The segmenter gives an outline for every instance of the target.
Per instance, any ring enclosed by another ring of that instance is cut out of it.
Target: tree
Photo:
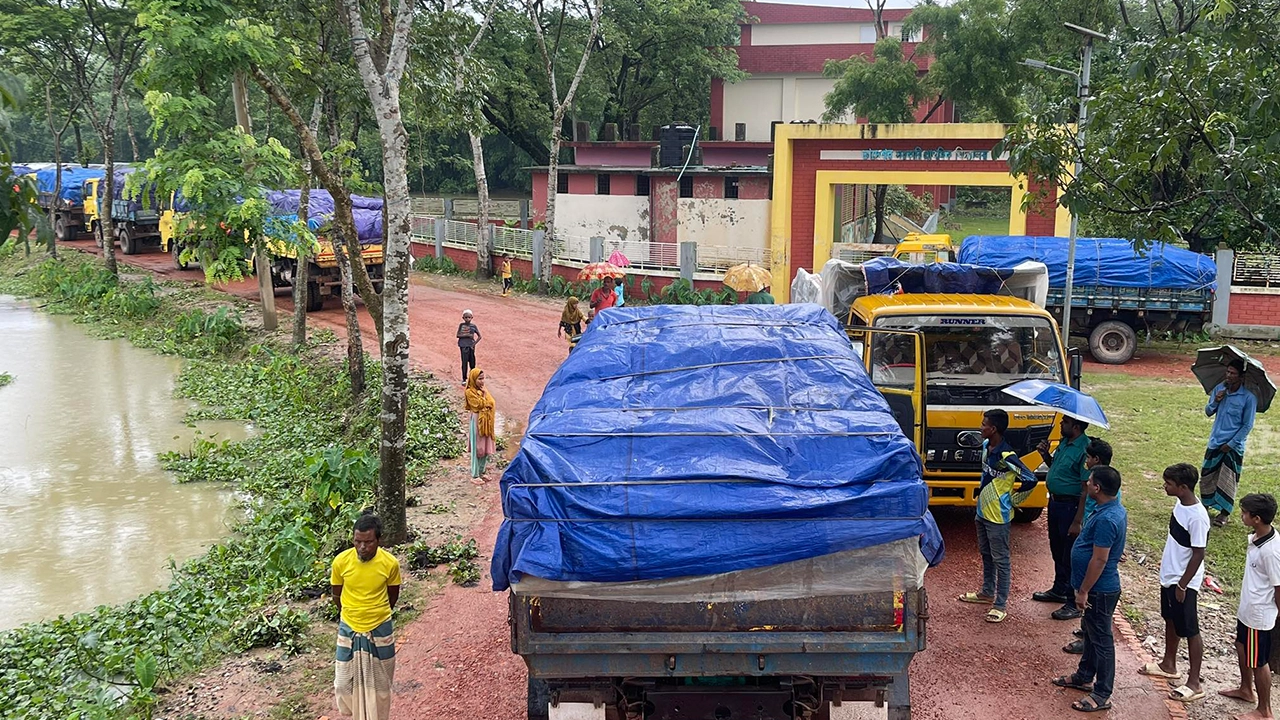
[[[25,98],[21,80],[15,76],[0,71],[0,247],[8,242],[11,233],[16,229],[25,242],[33,230],[39,229],[52,235],[46,223],[41,223],[42,212],[37,202],[35,187],[29,178],[16,176],[11,163],[10,152],[11,142],[9,120],[10,113],[20,108]]]
[[[382,354],[382,398],[379,481],[377,491],[378,512],[384,520],[388,545],[406,542],[408,529],[405,512],[406,454],[406,430],[409,388],[408,369],[410,339],[408,313],[408,290],[410,266],[410,204],[407,167],[409,145],[401,108],[401,83],[406,69],[414,10],[413,0],[400,0],[393,16],[389,0],[382,1],[374,35],[368,32],[357,0],[338,0],[348,20],[356,66],[374,110],[382,145],[385,216],[385,280],[380,338]]]
[[[562,98],[559,91],[557,63],[560,58],[562,36],[558,32],[553,36],[553,44],[548,45],[549,28],[557,13],[544,14],[541,0],[526,0],[526,7],[534,29],[537,45],[550,91],[552,112],[548,156],[547,198],[545,212],[546,236],[540,259],[542,276],[539,280],[544,289],[551,279],[555,236],[555,204],[559,158],[565,113],[571,107],[593,49],[597,42],[601,16],[601,0],[589,0],[585,8],[589,21],[589,30],[584,41],[579,61],[569,85]],[[562,0],[558,15],[561,29],[569,11],[568,0]]]
[[[1247,0],[1234,6],[1221,2],[1183,2],[1170,9],[1154,6],[1140,14],[1121,4],[1126,26],[1103,66],[1112,65],[1115,71],[1102,73],[1092,84],[1091,114],[1081,176],[1071,174],[1076,154],[1071,101],[1051,103],[1022,117],[1005,140],[1012,167],[1046,186],[1058,185],[1060,204],[1083,217],[1092,232],[1134,239],[1138,243],[1153,240],[1184,242],[1194,251],[1209,252],[1220,242],[1241,249],[1275,242],[1280,224],[1280,99],[1275,78],[1280,77],[1280,26],[1275,22],[1280,6],[1275,0]]]

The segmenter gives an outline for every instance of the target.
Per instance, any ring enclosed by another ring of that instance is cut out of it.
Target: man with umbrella
[[[1258,406],[1258,400],[1255,394],[1245,387],[1245,362],[1239,358],[1230,358],[1226,364],[1223,381],[1214,387],[1205,408],[1206,415],[1214,419],[1201,471],[1201,492],[1202,500],[1207,509],[1219,511],[1212,523],[1218,527],[1225,526],[1235,501],[1248,435],[1253,427]]]

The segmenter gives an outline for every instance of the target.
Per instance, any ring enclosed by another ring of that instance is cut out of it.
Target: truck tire
[[[61,215],[56,215],[54,223],[54,232],[57,241],[65,241],[69,240],[68,231],[68,227],[66,219]]]
[[[548,682],[530,677],[528,681],[528,701],[527,720],[548,720],[550,707],[550,688]]]
[[[175,266],[180,270],[184,270],[188,269],[188,263],[183,262],[181,259],[182,248],[176,243],[171,243],[170,247],[170,251],[173,257]]]
[[[1113,320],[1100,323],[1091,333],[1089,339],[1090,352],[1096,361],[1103,364],[1123,364],[1132,358],[1136,351],[1137,343],[1137,334],[1128,324]]]
[[[100,223],[93,221],[90,228],[90,233],[93,237],[95,241],[95,245],[99,248],[103,248],[103,229]]]
[[[318,283],[314,282],[307,282],[307,288],[306,309],[308,313],[321,311],[323,309],[324,299],[321,289]]]
[[[138,244],[127,226],[120,228],[118,233],[119,237],[121,250],[124,255],[133,255],[138,253]]]
[[[1020,523],[1031,523],[1040,517],[1043,512],[1044,508],[1014,508],[1013,522]]]

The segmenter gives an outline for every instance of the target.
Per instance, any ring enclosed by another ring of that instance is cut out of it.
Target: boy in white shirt
[[[1173,507],[1160,567],[1161,601],[1161,615],[1165,622],[1165,651],[1163,659],[1153,668],[1149,665],[1143,668],[1143,674],[1163,676],[1170,679],[1179,677],[1177,670],[1177,653],[1181,637],[1187,640],[1190,666],[1186,682],[1170,692],[1171,699],[1191,703],[1204,697],[1200,673],[1203,650],[1203,644],[1198,623],[1197,598],[1204,574],[1204,559],[1211,522],[1207,511],[1200,501],[1197,491],[1199,471],[1189,464],[1180,463],[1167,467],[1163,474],[1164,488],[1167,495],[1177,499]]]
[[[1238,717],[1238,720],[1257,720],[1273,718],[1270,705],[1271,673],[1268,665],[1271,647],[1272,633],[1280,606],[1280,594],[1276,591],[1280,583],[1280,539],[1271,524],[1277,512],[1277,502],[1271,494],[1248,494],[1240,501],[1241,521],[1253,531],[1249,538],[1238,612],[1236,647],[1241,669],[1240,687],[1219,692],[1223,696],[1257,703],[1257,709]]]

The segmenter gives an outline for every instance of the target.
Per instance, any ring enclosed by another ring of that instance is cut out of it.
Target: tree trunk
[[[352,263],[345,243],[334,242],[333,246],[340,273],[340,291],[346,326],[347,338],[347,368],[353,401],[357,401],[363,395],[365,388],[364,352],[352,278]]]
[[[305,346],[307,334],[306,327],[308,296],[309,264],[309,252],[299,243],[296,254],[293,282],[293,298],[294,304],[292,341],[295,349],[300,351]],[[311,187],[311,176],[307,162],[304,161],[301,192],[299,202],[298,219],[302,227],[306,227],[309,216],[309,195]]]
[[[887,194],[888,186],[882,184],[875,186],[874,195],[875,209],[875,220],[873,237],[872,242],[877,244],[882,242],[884,231],[885,210],[884,206]]]
[[[473,166],[476,180],[478,203],[478,226],[479,232],[477,246],[477,277],[483,280],[492,277],[493,233],[490,224],[490,198],[487,183],[487,177],[481,136],[472,130],[469,134],[473,157]]]
[[[545,209],[545,236],[542,250],[541,265],[542,275],[539,279],[539,292],[546,292],[552,277],[552,264],[554,257],[556,193],[558,185],[558,156],[562,138],[561,129],[562,115],[557,114],[552,121],[547,187],[547,199]]]
[[[115,228],[111,213],[111,201],[114,197],[114,120],[109,120],[101,134],[101,138],[104,148],[104,154],[105,176],[102,183],[101,202],[101,212],[99,212],[99,221],[103,234],[103,256],[107,270],[113,275],[118,275],[118,270],[114,244]]]
[[[132,122],[128,98],[128,94],[124,93],[121,97],[123,104],[127,132],[132,151],[132,160],[136,163],[140,161],[140,155],[137,140]]]
[[[48,83],[45,90],[46,112],[46,117],[49,129],[54,141],[54,150],[53,154],[55,167],[54,201],[50,203],[49,217],[50,229],[55,228],[56,200],[60,193],[61,187],[61,137],[66,128],[66,123],[60,129],[55,125],[53,112],[52,83]],[[47,244],[48,253],[52,257],[57,258],[57,240],[56,233],[51,232]]]

